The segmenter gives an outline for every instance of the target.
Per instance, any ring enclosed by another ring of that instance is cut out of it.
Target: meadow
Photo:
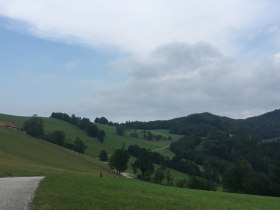
[[[275,197],[269,197],[227,193],[223,192],[213,192],[178,188],[150,183],[133,179],[126,179],[113,173],[108,167],[108,165],[94,158],[87,155],[83,155],[67,149],[55,145],[41,139],[34,138],[27,135],[23,132],[11,129],[0,127],[0,177],[15,176],[45,176],[36,192],[32,206],[32,210],[66,210],[123,209],[177,209],[210,210],[214,209],[237,210],[273,210],[279,209],[280,203],[280,199]],[[47,130],[63,129],[69,136],[86,135],[83,131],[57,120],[45,118],[44,122]],[[102,127],[107,129],[108,137],[110,137],[110,131],[113,139],[114,131],[112,127]],[[23,118],[19,118],[15,117],[13,122],[20,123],[24,122]],[[121,139],[117,145],[108,142],[108,144],[114,145],[112,148],[122,145]],[[104,177],[98,177],[101,170],[103,173]],[[87,139],[99,144],[96,139]],[[184,173],[177,176],[185,177]],[[142,141],[136,138],[135,141]],[[4,119],[0,116],[0,121]]]
[[[168,146],[171,142],[170,140],[154,141],[150,141],[139,138],[131,137],[129,131],[122,136],[116,134],[115,126],[111,126],[107,125],[97,124],[99,128],[104,130],[106,134],[105,138],[104,143],[100,143],[96,138],[88,136],[86,132],[71,124],[57,119],[49,118],[42,118],[44,123],[45,133],[52,132],[56,130],[64,131],[69,141],[73,141],[78,137],[84,141],[87,147],[86,154],[87,155],[97,158],[101,150],[106,150],[109,155],[115,150],[120,148],[124,145],[127,147],[131,145],[137,144],[141,147],[153,150]],[[23,123],[29,118],[9,115],[0,114],[0,121],[6,121],[15,123],[18,127],[22,127]],[[160,134],[164,136],[168,135],[168,130],[156,130],[151,132],[155,134]],[[158,152],[169,156],[174,156],[167,148],[162,150],[158,150]],[[178,135],[171,135],[174,141],[178,140],[182,136]]]
[[[170,187],[159,185],[149,183],[133,179],[127,179],[116,177],[103,177],[66,175],[64,176],[49,176],[42,181],[35,197],[32,210],[78,210],[113,209],[118,210],[131,209],[136,210],[140,209],[183,210],[183,209],[190,210],[278,210],[280,205],[280,199],[275,197],[268,197],[217,192],[213,192]]]
[[[30,176],[56,174],[66,174],[70,173],[98,175],[101,170],[106,174],[112,174],[107,165],[91,157],[83,155],[55,145],[40,139],[37,139],[29,136],[22,132],[11,129],[0,127],[0,176]]]

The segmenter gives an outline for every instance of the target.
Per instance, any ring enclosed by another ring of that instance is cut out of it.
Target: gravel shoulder
[[[0,178],[0,210],[28,210],[32,201],[34,194],[34,193],[37,188],[39,183],[44,177],[11,177],[7,178]]]

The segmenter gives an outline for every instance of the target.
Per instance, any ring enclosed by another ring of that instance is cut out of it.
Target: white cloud
[[[254,57],[247,57],[246,59],[254,61],[251,66],[239,64],[245,58],[229,58],[225,56],[208,44],[197,44],[174,43],[160,47],[144,59],[146,60],[133,58],[119,61],[115,67],[123,73],[127,74],[129,78],[123,83],[109,86],[101,85],[93,87],[90,95],[97,96],[82,102],[87,105],[84,109],[96,116],[104,115],[111,116],[113,120],[131,120],[135,119],[142,120],[165,119],[187,115],[192,113],[209,111],[218,114],[238,118],[242,118],[258,114],[278,108],[280,100],[277,96],[280,90],[278,82],[280,79],[280,63],[277,55],[264,57],[256,61]]]
[[[176,0],[172,1],[164,0],[155,0],[151,1],[147,0],[136,1],[124,0],[115,1],[111,0],[62,0],[58,1],[54,0],[1,0],[0,5],[0,14],[17,20],[24,21],[30,24],[29,30],[34,34],[45,37],[79,41],[92,46],[107,45],[112,45],[118,47],[123,50],[133,52],[148,52],[158,46],[174,41],[194,43],[198,41],[202,41],[219,44],[224,44],[227,38],[227,32],[234,30],[241,30],[260,21],[258,15],[261,11],[264,16],[268,14],[261,10],[268,4],[260,0],[227,0],[223,1],[217,0]]]
[[[52,101],[52,107],[62,107],[67,113],[67,106],[72,111],[84,116],[94,117],[103,115],[108,117],[112,120],[141,120],[166,119],[194,113],[207,111],[223,115],[235,117],[245,117],[265,112],[279,107],[280,101],[277,95],[280,91],[280,71],[279,50],[275,48],[273,54],[268,55],[265,46],[275,45],[270,39],[279,36],[279,1],[271,0],[266,1],[258,0],[155,0],[151,1],[145,0],[138,1],[124,0],[115,1],[111,0],[1,0],[0,5],[0,15],[27,23],[29,33],[48,39],[55,39],[66,42],[76,42],[95,47],[114,46],[130,54],[116,61],[111,65],[126,78],[121,84],[85,84],[84,92],[73,95],[77,100],[56,103]],[[254,53],[238,54],[239,45],[243,45],[247,51],[255,51],[258,46],[261,53],[256,57]],[[78,60],[64,64],[70,69],[79,64]],[[234,55],[229,56],[231,51],[238,52]],[[39,102],[35,107],[40,107]],[[71,108],[67,105],[71,102]]]

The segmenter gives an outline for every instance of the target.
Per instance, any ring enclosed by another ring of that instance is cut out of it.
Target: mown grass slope
[[[104,125],[102,124],[97,124],[98,127],[106,132],[106,135],[104,143],[101,143],[95,138],[88,136],[85,131],[71,124],[58,119],[50,118],[46,118],[42,117],[45,129],[45,133],[52,132],[56,130],[60,130],[65,132],[68,141],[72,141],[78,137],[84,141],[87,147],[85,154],[92,157],[97,158],[101,150],[106,150],[108,154],[112,154],[114,150],[121,148],[124,144],[127,148],[131,145],[137,144],[141,147],[153,150],[167,156],[173,157],[173,153],[168,149],[168,147],[172,141],[168,140],[154,141],[149,141],[142,138],[135,138],[130,136],[131,131],[128,131],[122,136],[117,135],[115,126]],[[20,129],[23,124],[29,117],[23,117],[10,115],[0,114],[0,121],[6,121],[15,123]],[[169,134],[167,130],[151,130],[154,135],[160,134],[165,137],[171,136],[174,142],[182,136],[178,135]],[[177,179],[182,179],[189,176],[181,172],[171,169],[171,174]],[[129,164],[129,168],[128,172],[132,173],[131,164],[134,158],[132,156]],[[140,134],[140,129],[135,131]],[[65,149],[58,147],[63,150]],[[166,147],[162,149],[162,147]]]
[[[136,180],[129,180],[125,179],[108,177],[76,176],[50,176],[43,180],[37,193],[34,200],[33,210],[74,210],[117,209],[122,210],[127,209],[131,209],[135,210],[142,209],[180,210],[184,209],[193,210],[278,210],[280,205],[280,198],[259,196],[236,194],[195,190],[177,188],[153,184]]]
[[[108,154],[111,154],[113,151],[122,147],[122,145],[128,146],[136,144],[140,146],[151,150],[156,149],[170,145],[171,141],[170,140],[158,141],[148,141],[141,138],[135,138],[130,136],[130,132],[123,136],[116,135],[115,126],[111,126],[107,125],[97,124],[99,128],[105,131],[106,135],[104,143],[100,143],[96,138],[90,137],[86,134],[86,132],[71,124],[57,119],[49,118],[42,118],[43,120],[45,131],[46,133],[58,130],[64,131],[69,141],[73,141],[78,137],[84,141],[87,146],[86,154],[91,156],[97,158],[101,150],[106,150]],[[23,117],[10,115],[0,114],[0,121],[6,121],[15,123],[19,127],[21,128],[23,124],[29,117]],[[166,155],[172,156],[173,154],[167,148],[162,150],[157,151]],[[163,136],[167,136],[167,130],[154,130],[155,134],[162,134]],[[178,135],[172,135],[173,140],[177,140],[180,136]]]
[[[11,129],[0,127],[0,176],[21,176],[57,174],[66,173],[72,173],[87,174],[98,175],[100,171],[104,171],[107,174],[111,174],[110,170],[108,169],[106,165],[94,159],[47,142],[43,140],[34,138],[27,135],[22,132]]]

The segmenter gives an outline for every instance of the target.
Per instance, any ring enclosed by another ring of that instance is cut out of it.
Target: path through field
[[[158,151],[169,147],[171,145],[169,145],[156,149],[150,150],[153,151]]]
[[[0,178],[0,210],[28,210],[33,197],[35,191],[38,186],[39,182],[45,177],[12,177],[10,178]]]

